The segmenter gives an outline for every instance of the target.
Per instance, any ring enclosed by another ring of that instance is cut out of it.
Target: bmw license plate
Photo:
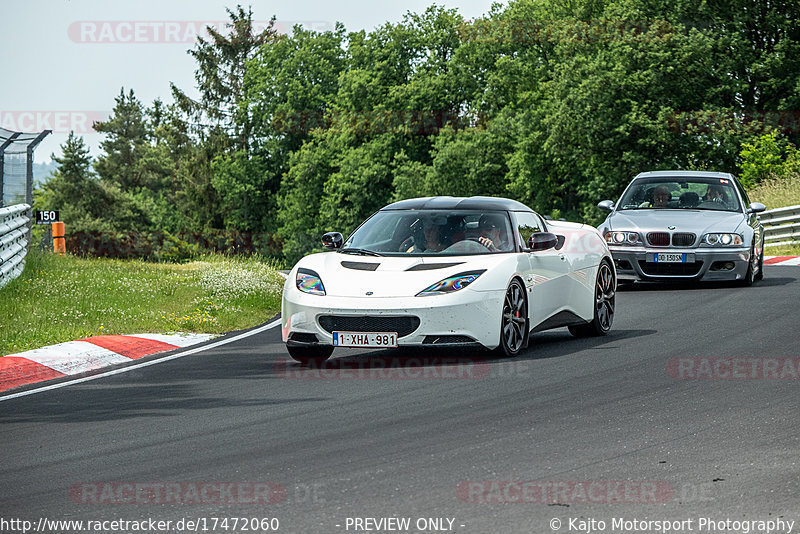
[[[340,332],[336,331],[332,333],[333,337],[333,345],[340,347],[371,347],[376,348],[397,347],[397,332]]]
[[[689,263],[694,262],[694,254],[684,253],[652,253],[648,255],[647,260],[648,262],[663,263]]]

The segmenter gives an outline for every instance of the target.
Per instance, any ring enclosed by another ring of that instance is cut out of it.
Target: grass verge
[[[800,205],[800,174],[792,174],[784,177],[777,177],[763,182],[748,191],[748,195],[752,201],[764,203],[768,210],[796,205]]]
[[[800,174],[791,174],[784,177],[777,177],[763,182],[748,191],[748,195],[752,201],[764,203],[768,209],[800,205]],[[800,256],[800,245],[789,245],[777,247],[765,247],[765,254],[772,256]]]
[[[182,332],[219,333],[252,327],[264,322],[279,311],[283,279],[272,264],[255,258],[236,258],[208,256],[187,264],[164,264],[102,259],[85,259],[30,250],[23,274],[0,290],[0,356],[48,345],[103,334],[117,334]]]

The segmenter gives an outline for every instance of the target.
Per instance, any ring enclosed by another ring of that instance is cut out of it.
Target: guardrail
[[[765,247],[776,246],[796,245],[800,243],[800,205],[770,210],[761,213],[759,217],[764,228],[765,232]]]
[[[30,222],[29,211],[32,207],[26,203],[0,208],[0,288],[21,274],[24,267],[29,242]]]

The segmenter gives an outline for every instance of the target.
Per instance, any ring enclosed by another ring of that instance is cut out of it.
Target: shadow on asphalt
[[[755,290],[761,287],[772,287],[783,286],[797,281],[797,279],[788,277],[765,277],[764,279],[756,282],[750,287],[745,287],[740,285],[736,282],[688,282],[638,282],[618,285],[617,291],[620,293],[674,290],[702,290],[730,288],[745,290]]]
[[[257,399],[243,399],[203,397],[192,384],[158,385],[141,385],[133,384],[111,385],[99,383],[93,387],[69,387],[68,396],[57,394],[37,395],[29,398],[29,402],[22,403],[13,409],[0,413],[0,420],[3,424],[32,422],[47,423],[77,423],[160,416],[176,416],[191,410],[204,410],[217,408],[242,407],[262,408],[275,405],[321,401],[325,398]]]

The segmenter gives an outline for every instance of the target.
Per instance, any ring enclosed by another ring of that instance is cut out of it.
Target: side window
[[[744,204],[744,209],[748,209],[751,202],[749,199],[745,190],[742,186],[738,181],[734,181],[735,184],[742,198],[742,200]]]
[[[528,239],[532,234],[544,231],[544,227],[542,222],[538,215],[532,212],[514,212],[518,237],[523,247],[527,247]]]

